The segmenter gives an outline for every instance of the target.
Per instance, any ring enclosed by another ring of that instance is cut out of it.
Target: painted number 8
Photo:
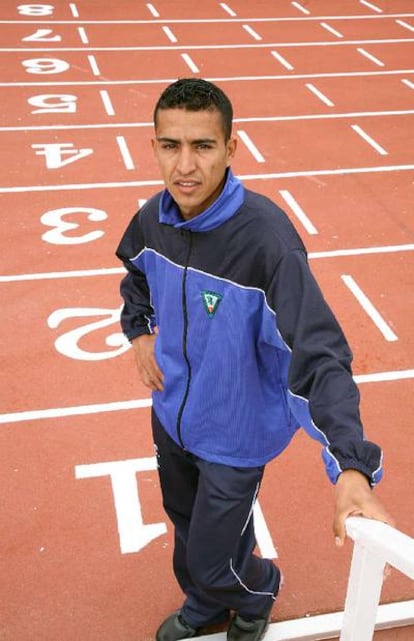
[[[17,9],[20,15],[36,16],[43,16],[52,15],[54,10],[54,5],[36,4],[29,4],[27,5],[18,5]]]

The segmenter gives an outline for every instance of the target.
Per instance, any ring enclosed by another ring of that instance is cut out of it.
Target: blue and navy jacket
[[[156,359],[164,377],[164,391],[152,393],[154,410],[172,439],[188,451],[208,461],[234,466],[247,467],[263,465],[283,451],[300,426],[323,445],[323,459],[330,478],[334,483],[342,470],[352,468],[364,472],[373,486],[382,476],[381,449],[364,438],[359,413],[359,394],[351,373],[352,354],[340,328],[309,269],[304,245],[286,215],[270,199],[246,189],[228,169],[226,183],[220,196],[207,210],[190,220],[184,220],[169,192],[165,190],[151,198],[130,222],[116,252],[128,271],[121,284],[121,292],[124,302],[121,318],[122,329],[129,340],[158,329],[155,346]]]

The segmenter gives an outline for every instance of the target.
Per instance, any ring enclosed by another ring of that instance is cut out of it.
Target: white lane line
[[[414,89],[414,83],[411,81],[407,79],[402,79],[401,82],[403,83],[411,89]]]
[[[228,13],[231,17],[236,17],[237,15],[237,13],[232,10],[226,3],[220,3],[220,5],[224,11]]]
[[[37,410],[10,413],[6,414],[0,414],[0,423],[18,422],[23,421],[41,420],[53,418],[58,418],[72,416],[85,415],[106,412],[138,409],[151,407],[152,403],[152,398],[142,399],[130,401],[122,401],[106,403],[85,405]]]
[[[237,176],[241,181],[258,180],[270,180],[302,177],[356,175],[360,174],[397,172],[414,170],[414,164],[409,164],[405,165],[393,165],[389,166],[385,165],[366,167],[359,167],[335,169],[313,170],[258,174],[238,174]],[[143,180],[139,181],[122,181],[106,182],[58,184],[52,185],[30,185],[7,187],[0,187],[0,193],[21,193],[38,192],[71,191],[100,189],[150,187],[164,185],[163,180]]]
[[[310,83],[306,83],[306,87],[317,97],[326,105],[332,107],[334,106],[334,104],[331,100],[312,84]]]
[[[360,4],[362,4],[366,6],[374,11],[378,13],[383,13],[383,10],[371,3],[366,0],[360,0]]]
[[[378,143],[363,130],[360,126],[356,125],[351,125],[351,128],[359,135],[371,146],[381,155],[388,155],[388,152]]]
[[[248,25],[242,25],[243,29],[245,29],[247,33],[253,37],[256,41],[258,41],[262,40],[262,38],[253,28]]]
[[[281,63],[285,68],[289,70],[293,70],[294,68],[282,55],[275,51],[271,51],[271,55]]]
[[[118,146],[119,147],[124,164],[127,170],[135,170],[135,165],[129,150],[125,137],[121,136],[117,136],[116,139]]]
[[[318,234],[318,231],[309,218],[288,190],[279,190],[279,193],[284,200],[309,234],[314,235]]]
[[[344,611],[329,614],[315,615],[270,624],[268,629],[267,636],[268,641],[296,641],[300,639],[308,641],[319,639],[339,639],[343,625]],[[378,606],[376,625],[376,630],[396,628],[412,625],[413,617],[414,600],[410,601],[400,602]],[[212,639],[207,635],[198,636],[196,641],[226,641],[226,633],[216,633]],[[389,641],[395,636],[390,629],[390,634],[387,635]]]
[[[321,22],[320,25],[325,29],[334,35],[339,38],[343,38],[344,37],[342,33],[337,30],[325,22]]]
[[[16,275],[0,276],[0,283],[19,282],[30,281],[49,280],[71,278],[93,277],[98,276],[116,275],[125,273],[124,268],[105,268],[86,270],[72,270],[64,272],[53,272],[37,273]]]
[[[181,56],[188,66],[193,73],[199,73],[200,70],[199,69],[192,59],[187,53],[182,53]]]
[[[168,39],[172,42],[178,42],[177,38],[176,37],[172,31],[168,26],[163,26],[162,29],[166,35]]]
[[[154,5],[150,3],[145,4],[152,15],[154,17],[160,17],[160,16],[159,12],[155,9]]]
[[[237,130],[237,134],[250,152],[256,160],[256,161],[260,163],[264,163],[265,159],[246,132],[243,130]]]
[[[75,3],[69,3],[69,7],[73,17],[78,18],[79,18],[79,12]]]
[[[358,256],[374,254],[393,253],[399,252],[414,251],[414,242],[413,244],[382,246],[363,248],[344,249],[315,252],[308,252],[308,258],[311,259],[330,258],[352,256]]]
[[[8,283],[32,281],[50,280],[72,278],[95,277],[121,275],[125,273],[124,267],[115,267],[113,268],[102,268],[83,270],[73,270],[57,272],[50,272],[23,274],[0,275],[0,283]],[[316,252],[308,252],[308,259],[313,260],[342,257],[371,255],[414,251],[414,244],[408,244],[404,245],[384,246],[361,248],[331,250]],[[147,201],[147,199],[138,199],[138,204],[140,209]]]
[[[364,49],[358,46],[357,50],[359,53],[379,66],[385,66],[384,62],[383,62],[379,59],[368,52]]]
[[[57,272],[49,272],[22,274],[4,275],[0,276],[0,283],[7,283],[35,281],[74,278],[111,276],[124,274],[126,270],[122,267],[102,268],[83,270],[73,270]],[[307,257],[311,260],[353,256],[360,256],[374,254],[405,252],[414,251],[414,244],[406,245],[384,246],[337,250],[332,250],[317,252],[309,252]],[[143,206],[148,199],[139,199],[139,207]]]
[[[293,6],[306,15],[310,15],[310,11],[301,5],[299,2],[294,1],[290,3],[293,5],[291,6]]]
[[[206,80],[213,82],[232,82],[278,80],[291,80],[317,78],[344,78],[388,76],[407,74],[414,73],[414,69],[399,69],[395,70],[368,71],[356,72],[341,72],[319,73],[283,75],[267,75],[215,77],[206,77]],[[177,79],[173,77],[170,78],[115,80],[68,81],[12,82],[0,82],[0,87],[43,87],[86,86],[107,85],[116,86],[139,85],[155,85],[160,84],[164,85],[173,82]]]
[[[355,281],[351,275],[341,275],[341,278],[345,284],[353,294],[364,310],[383,335],[386,340],[390,342],[396,341],[399,339],[372,303]]]
[[[348,20],[352,21],[359,20],[381,19],[400,18],[405,17],[409,18],[413,17],[413,12],[394,12],[381,15],[355,15],[322,15],[314,17],[312,16],[308,17],[307,21],[334,20]],[[73,25],[74,21],[70,20],[22,20],[0,19],[0,24],[14,25],[31,24]],[[144,19],[138,20],[119,19],[121,20],[87,20],[81,21],[85,24],[91,24],[108,26],[115,25],[137,25],[148,24],[148,20]],[[226,23],[228,18],[210,18],[206,19],[196,18],[190,19],[168,19],[168,23],[181,24],[198,24],[196,25]],[[303,17],[286,16],[284,17],[275,17],[249,18],[249,21],[260,23],[263,22],[303,22]],[[245,18],[236,18],[233,22],[243,22],[247,19]],[[166,22],[164,20],[159,20],[158,23]],[[158,22],[154,21],[151,24]]]
[[[115,111],[111,100],[109,94],[107,90],[101,90],[99,91],[105,110],[107,115],[109,116],[113,116],[115,115]]]
[[[100,76],[101,75],[100,70],[97,63],[95,56],[91,55],[89,55],[87,56],[93,75],[98,76]]]
[[[85,415],[108,412],[133,410],[151,407],[152,403],[152,398],[141,399],[128,401],[117,401],[106,403],[75,406],[5,413],[0,415],[0,424],[12,423],[75,416]],[[359,375],[354,375],[354,379],[357,384],[406,380],[414,378],[414,369],[407,369],[405,370],[395,370]]]
[[[409,369],[407,370],[401,370],[384,372],[372,373],[374,374],[355,375],[353,378],[357,384],[379,382],[396,381],[409,379],[414,378],[414,369]]]
[[[78,27],[78,31],[80,39],[83,44],[89,44],[89,40],[84,27]]]
[[[222,44],[176,45],[172,46],[168,45],[95,46],[87,48],[81,47],[24,47],[25,53],[37,53],[41,52],[48,53],[54,52],[58,53],[67,52],[91,51],[102,52],[130,52],[169,51],[173,50],[178,51],[185,49],[193,51],[222,51],[241,49],[265,49],[273,47],[293,48],[320,47],[324,48],[338,46],[340,47],[345,46],[361,44],[367,45],[370,44],[376,45],[395,44],[410,44],[414,42],[414,38],[407,37],[405,38],[391,38],[375,39],[353,40],[338,40],[299,42],[274,42],[248,43],[242,42],[231,44]],[[22,47],[0,47],[0,53],[22,53]]]
[[[396,23],[405,28],[413,32],[414,32],[414,26],[411,25],[404,21],[398,19],[397,18]]]

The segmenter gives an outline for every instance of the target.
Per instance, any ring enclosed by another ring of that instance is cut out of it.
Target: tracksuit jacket
[[[351,468],[362,471],[374,486],[382,477],[382,455],[379,447],[364,438],[359,413],[359,394],[351,373],[352,354],[343,333],[309,269],[303,243],[285,214],[270,199],[246,189],[228,169],[224,188],[217,200],[206,210],[190,220],[183,219],[174,200],[167,189],[152,197],[132,219],[116,252],[128,271],[120,286],[124,304],[121,314],[122,330],[129,340],[158,329],[154,353],[164,377],[164,390],[153,392],[153,407],[164,428],[178,445],[204,460],[237,467],[251,467],[264,465],[284,450],[300,426],[323,445],[322,455],[329,478],[334,483],[342,470]]]

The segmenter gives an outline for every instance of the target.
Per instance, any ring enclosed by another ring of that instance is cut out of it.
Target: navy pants
[[[247,618],[264,617],[269,613],[278,592],[280,580],[280,571],[270,560],[257,557],[253,553],[256,543],[253,522],[253,508],[265,467],[240,468],[207,462],[185,451],[170,438],[153,411],[152,416],[153,435],[157,453],[158,467],[164,508],[175,527],[175,541],[173,561],[175,576],[186,597],[181,612],[185,620],[195,628],[227,620],[230,609]]]

